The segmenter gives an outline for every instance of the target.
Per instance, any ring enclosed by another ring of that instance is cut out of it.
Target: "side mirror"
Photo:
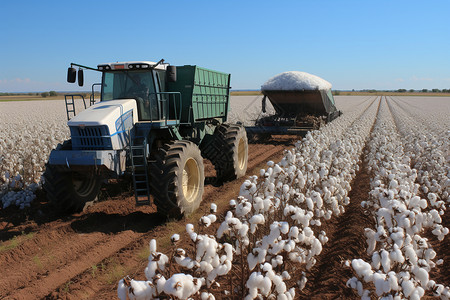
[[[177,80],[177,75],[176,66],[167,66],[166,71],[166,81],[169,82],[176,82]]]
[[[78,84],[79,86],[83,86],[84,82],[84,78],[83,71],[84,70],[80,69],[78,71]]]
[[[68,69],[67,78],[67,82],[72,83],[74,83],[76,80],[76,69],[72,67],[69,67]]]

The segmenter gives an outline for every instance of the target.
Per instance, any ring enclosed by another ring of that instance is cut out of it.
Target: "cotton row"
[[[367,252],[371,257],[371,261],[367,262],[361,259],[354,259],[351,265],[357,276],[350,279],[347,285],[357,290],[362,299],[370,299],[371,285],[366,284],[371,282],[375,288],[375,295],[386,299],[420,299],[424,294],[426,290],[433,290],[435,295],[447,299],[449,295],[449,289],[429,279],[429,271],[442,261],[435,262],[436,253],[429,245],[426,238],[420,236],[426,228],[442,228],[438,226],[441,221],[439,212],[434,209],[427,210],[429,205],[428,201],[417,196],[419,185],[415,183],[418,172],[410,167],[410,158],[405,155],[401,141],[387,104],[382,101],[376,123],[368,146],[369,152],[366,159],[370,170],[374,176],[371,182],[372,189],[369,201],[363,201],[362,206],[373,213],[376,227],[364,229],[368,245]],[[444,235],[448,233],[448,229],[444,229],[439,234]]]

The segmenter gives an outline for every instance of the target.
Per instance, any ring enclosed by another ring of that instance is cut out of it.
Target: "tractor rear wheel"
[[[156,161],[150,165],[150,169],[151,179],[150,184],[155,203],[159,212],[170,217],[178,218],[184,215],[186,216],[194,212],[199,206],[202,200],[204,184],[204,170],[203,159],[200,151],[198,147],[195,143],[188,141],[175,141],[161,148],[156,156]]]
[[[61,213],[73,213],[82,211],[87,202],[95,200],[100,190],[102,182],[101,177],[94,173],[94,169],[83,173],[66,170],[65,168],[47,165],[44,175],[45,180],[43,187],[47,194],[47,198],[52,205]]]
[[[214,141],[205,149],[205,153],[207,153],[207,157],[214,165],[216,169],[217,179],[220,182],[233,180],[241,177],[245,175],[247,169],[248,159],[248,141],[246,132],[244,127],[240,125],[234,125],[223,123],[216,129]]]

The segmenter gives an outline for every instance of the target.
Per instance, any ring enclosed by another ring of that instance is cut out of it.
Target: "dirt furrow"
[[[364,235],[364,229],[367,227],[373,227],[373,219],[361,206],[361,201],[367,200],[368,194],[370,190],[370,177],[367,171],[364,161],[360,166],[360,170],[356,173],[356,177],[351,184],[352,188],[349,194],[350,204],[346,206],[344,214],[334,219],[332,219],[324,225],[324,229],[329,239],[328,243],[324,245],[324,249],[317,259],[318,263],[313,267],[307,276],[310,281],[301,295],[301,299],[325,299],[358,298],[357,293],[350,288],[346,288],[346,283],[353,275],[351,268],[345,266],[345,260],[350,261],[355,258],[362,258],[366,260],[369,258],[366,249],[366,239]]]

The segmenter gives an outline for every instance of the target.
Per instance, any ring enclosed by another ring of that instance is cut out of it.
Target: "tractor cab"
[[[169,119],[169,109],[176,104],[176,96],[166,92],[166,81],[176,81],[175,76],[166,77],[166,70],[168,67],[170,72],[175,72],[165,64],[144,61],[146,62],[127,62],[102,64],[98,65],[98,70],[103,72],[102,76],[101,101],[105,101],[121,99],[135,99],[137,103],[139,121],[157,121]]]

